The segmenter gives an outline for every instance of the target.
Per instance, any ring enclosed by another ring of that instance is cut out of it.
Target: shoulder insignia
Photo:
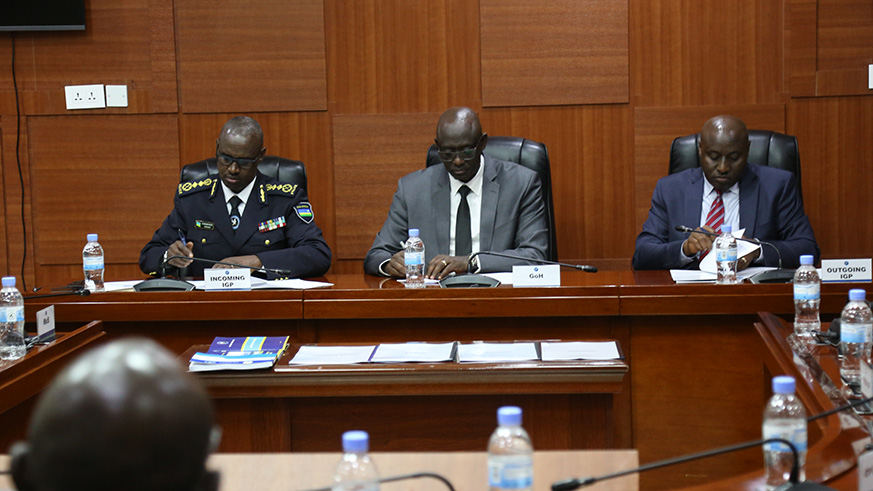
[[[178,194],[181,196],[204,190],[212,189],[214,193],[214,186],[218,179],[211,178],[207,178],[199,181],[193,181],[181,183],[178,186]]]
[[[267,194],[274,195],[282,195],[290,197],[295,195],[298,186],[297,184],[283,183],[268,183],[263,185],[263,188]]]
[[[313,211],[310,203],[306,202],[301,202],[294,207],[295,212],[300,219],[305,223],[309,224],[313,221],[314,217]]]

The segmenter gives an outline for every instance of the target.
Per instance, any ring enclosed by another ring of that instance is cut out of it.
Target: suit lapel
[[[435,181],[431,188],[432,195],[431,200],[434,207],[431,212],[435,219],[436,227],[437,254],[444,254],[448,254],[449,248],[450,224],[450,214],[442,211],[451,209],[451,201],[450,197],[451,189],[448,179],[448,171],[439,172],[439,177]],[[431,258],[436,254],[428,254]]]
[[[498,199],[500,186],[497,180],[497,173],[496,166],[486,154],[485,159],[485,165],[483,177],[480,216],[480,224],[479,247],[480,251],[490,251],[493,237]]]
[[[740,227],[745,229],[745,237],[755,237],[755,232],[759,191],[759,180],[756,174],[748,167],[740,181],[740,194],[739,213]]]
[[[690,182],[685,197],[685,205],[684,209],[685,213],[683,225],[693,228],[700,226],[701,216],[701,212],[703,197],[703,174],[701,169],[697,169],[692,173],[690,173]],[[671,229],[677,224],[668,224]]]

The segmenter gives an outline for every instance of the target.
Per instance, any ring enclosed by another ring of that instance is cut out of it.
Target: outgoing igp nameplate
[[[512,273],[513,287],[537,287],[560,286],[560,266],[556,265],[514,265]]]
[[[243,290],[247,291],[251,290],[251,270],[247,268],[238,268],[218,269],[208,268],[204,270],[204,290],[209,291],[234,290],[238,291]]]
[[[871,282],[873,279],[873,268],[871,268],[871,258],[865,259],[844,259],[822,260],[821,277],[822,282]]]

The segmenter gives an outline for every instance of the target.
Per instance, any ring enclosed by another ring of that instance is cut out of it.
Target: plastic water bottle
[[[840,369],[840,375],[849,384],[855,384],[860,383],[860,365],[863,360],[867,360],[871,353],[871,340],[873,340],[873,315],[865,300],[866,292],[862,289],[851,289],[849,293],[849,301],[844,308],[841,315],[840,348],[842,355]]]
[[[425,266],[424,262],[425,256],[425,247],[423,242],[419,236],[419,229],[409,229],[409,236],[405,246],[404,257],[406,272],[406,279],[405,288],[425,288]]]
[[[799,463],[799,481],[805,480],[805,460],[807,448],[807,430],[806,411],[795,395],[795,381],[793,377],[787,376],[777,376],[772,379],[772,389],[774,394],[767,403],[764,413],[762,429],[763,439],[780,438],[790,441],[795,447],[798,453]],[[764,460],[767,489],[772,489],[787,482],[794,462],[794,457],[790,447],[782,443],[774,442],[764,444]]]
[[[375,465],[370,458],[368,453],[369,439],[367,431],[346,431],[342,436],[343,454],[342,459],[337,465],[333,480],[332,491],[379,491],[379,476]]]
[[[98,234],[87,234],[87,243],[84,248],[82,253],[83,259],[84,283],[85,288],[93,292],[104,292],[104,252],[102,247],[98,242]]]
[[[2,290],[0,290],[0,334],[0,360],[14,360],[23,357],[26,352],[25,341],[23,297],[17,289],[15,277],[2,277]]]
[[[737,244],[736,239],[731,235],[731,225],[721,225],[722,234],[716,238],[715,244],[715,248],[717,267],[717,284],[737,284]]]
[[[809,344],[813,343],[813,333],[821,329],[820,314],[820,297],[821,281],[818,273],[813,264],[814,259],[813,255],[801,255],[800,260],[801,265],[795,272],[793,284],[795,311],[794,328],[796,334]]]
[[[533,482],[533,448],[530,438],[521,425],[522,421],[522,409],[514,406],[505,406],[497,410],[498,427],[490,437],[488,448],[488,463],[489,487],[490,491],[511,490],[531,490]]]

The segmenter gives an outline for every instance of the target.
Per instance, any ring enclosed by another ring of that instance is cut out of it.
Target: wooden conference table
[[[152,337],[180,354],[194,345],[209,343],[214,336],[289,335],[294,343],[328,343],[558,339],[569,340],[618,340],[631,370],[614,398],[613,427],[603,448],[638,448],[641,463],[757,438],[760,433],[761,410],[769,391],[761,381],[764,368],[759,336],[752,327],[759,311],[767,311],[788,317],[794,312],[791,285],[674,285],[667,272],[605,271],[593,274],[565,270],[560,288],[439,289],[407,290],[394,280],[362,275],[329,275],[324,279],[334,287],[303,291],[105,293],[88,297],[64,297],[28,300],[28,321],[37,309],[54,304],[59,326],[71,328],[89,320],[102,319],[109,338],[136,333]],[[696,463],[691,471],[681,467],[652,471],[641,477],[642,489],[665,489],[698,484],[761,468],[761,451],[749,451]],[[822,310],[825,319],[840,313],[852,284],[824,284]],[[437,450],[422,442],[404,441],[374,450]],[[557,409],[584,418],[585,410],[567,406]]]

